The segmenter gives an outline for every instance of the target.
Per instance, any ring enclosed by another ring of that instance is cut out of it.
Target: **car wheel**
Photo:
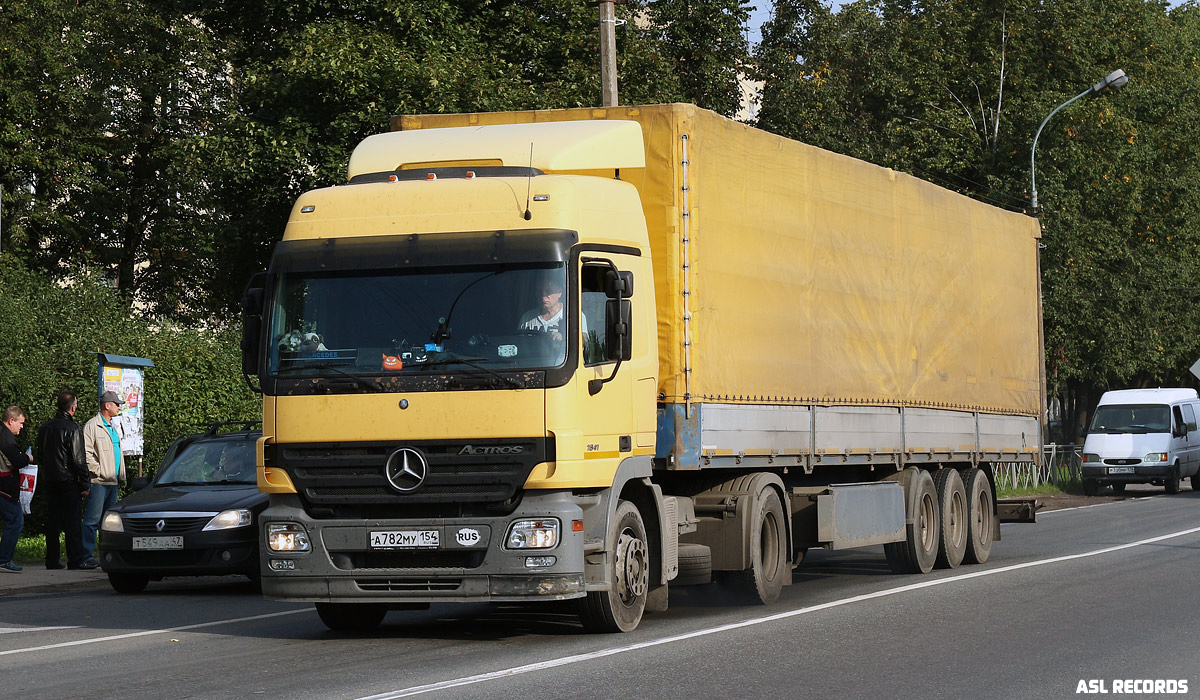
[[[144,591],[149,581],[149,577],[131,574],[115,573],[109,573],[108,578],[111,586],[118,594],[136,594]]]

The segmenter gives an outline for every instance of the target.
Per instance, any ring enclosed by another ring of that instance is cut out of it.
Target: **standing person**
[[[60,560],[59,533],[65,533],[67,564],[69,569],[95,569],[99,564],[84,550],[81,515],[83,500],[90,492],[90,481],[85,450],[83,429],[73,418],[77,408],[77,395],[70,391],[63,391],[57,395],[57,414],[38,428],[38,453],[42,480],[48,482],[49,511],[45,534],[46,538],[45,564],[47,569],[60,569],[64,567]]]
[[[113,506],[118,499],[119,485],[125,480],[119,436],[111,421],[119,414],[123,401],[114,391],[106,391],[99,397],[99,413],[84,424],[83,435],[87,466],[91,476],[90,493],[86,502],[82,527],[83,545],[88,560],[95,561],[92,555],[96,542],[97,527],[105,511]]]
[[[13,561],[17,543],[23,528],[24,516],[19,500],[19,469],[31,463],[31,458],[17,447],[15,437],[23,428],[26,418],[24,411],[16,406],[9,406],[0,417],[4,425],[0,430],[0,451],[5,459],[0,460],[0,518],[4,524],[0,537],[0,572],[19,573],[23,569]]]

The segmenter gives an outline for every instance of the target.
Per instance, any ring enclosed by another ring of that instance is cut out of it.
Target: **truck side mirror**
[[[252,277],[242,297],[242,336],[241,340],[242,366],[243,373],[247,375],[259,373],[260,355],[264,291],[262,284],[266,273],[258,273]]]
[[[622,298],[627,299],[633,296],[633,276],[632,272],[626,271],[618,271],[614,269],[605,271],[604,285],[606,296],[610,299]]]
[[[1186,437],[1188,431],[1186,425],[1182,423],[1177,423],[1174,425],[1173,436],[1176,437]]]
[[[628,360],[632,358],[631,339],[632,318],[631,301],[611,299],[606,301],[606,313],[607,325],[605,339],[605,359],[610,360]]]

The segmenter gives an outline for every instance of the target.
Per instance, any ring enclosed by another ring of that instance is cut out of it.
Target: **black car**
[[[144,590],[148,582],[170,576],[245,574],[257,582],[259,574],[257,531],[258,516],[267,506],[267,496],[258,491],[256,483],[256,443],[261,434],[257,421],[213,424],[206,432],[180,438],[169,448],[154,479],[136,478],[129,483],[136,491],[107,511],[102,519],[97,557],[113,588],[120,593],[136,593]],[[232,426],[243,428],[235,432],[221,432]]]

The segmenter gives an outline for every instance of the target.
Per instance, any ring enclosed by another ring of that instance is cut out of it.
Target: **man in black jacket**
[[[45,534],[46,538],[45,564],[47,569],[60,569],[64,567],[60,561],[59,532],[65,533],[67,564],[69,569],[95,569],[98,563],[87,555],[83,543],[81,524],[82,500],[90,491],[90,478],[87,468],[82,427],[73,420],[77,407],[77,395],[70,391],[62,391],[57,398],[57,412],[54,417],[40,426],[38,432],[39,477],[47,486],[49,513]]]

